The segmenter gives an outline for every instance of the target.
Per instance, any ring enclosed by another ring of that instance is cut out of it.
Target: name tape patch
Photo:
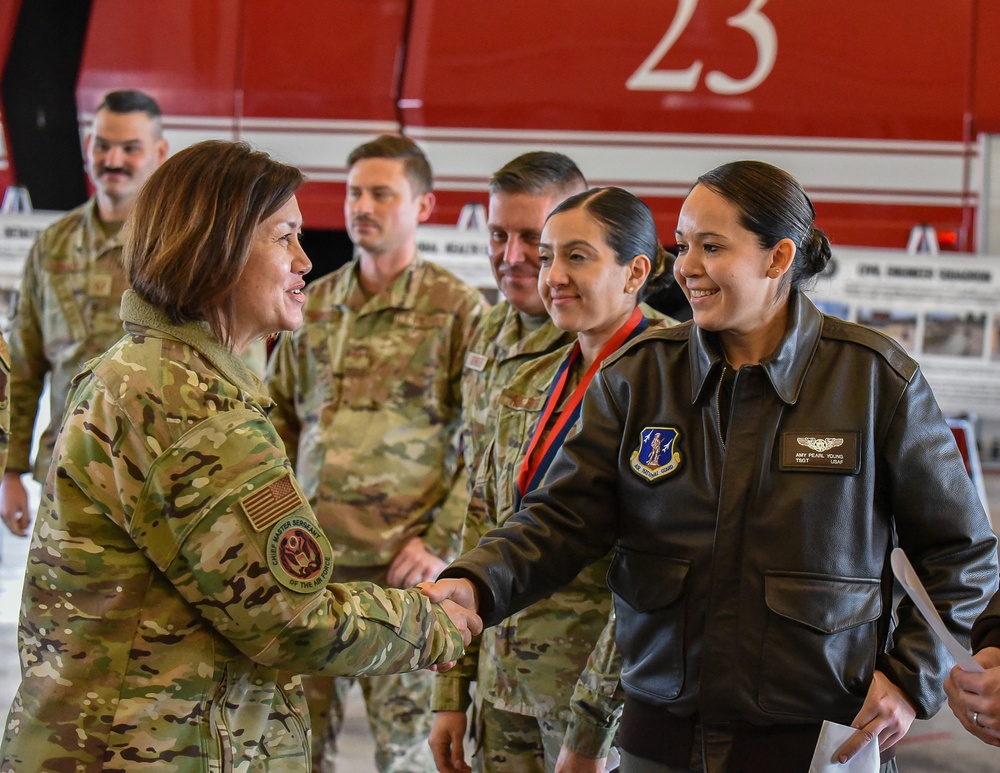
[[[787,471],[826,472],[855,475],[860,471],[860,432],[839,432],[823,430],[804,430],[782,433],[781,458],[780,469]]]
[[[488,362],[488,358],[482,354],[474,352],[468,352],[465,361],[465,367],[478,372],[482,372]]]

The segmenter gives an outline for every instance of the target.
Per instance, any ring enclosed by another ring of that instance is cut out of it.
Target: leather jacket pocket
[[[687,606],[685,595],[685,582],[692,562],[618,547],[608,572],[607,582],[614,594],[617,631],[616,637],[623,655],[622,682],[660,699],[675,699],[684,686],[685,670],[684,632]]]
[[[836,719],[853,717],[865,696],[873,677],[877,648],[877,625],[882,612],[881,584],[879,579],[851,578],[803,573],[770,571],[765,573],[766,627],[763,641],[758,698],[761,708],[770,712],[804,717]]]

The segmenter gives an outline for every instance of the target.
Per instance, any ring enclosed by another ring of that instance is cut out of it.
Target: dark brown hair
[[[174,324],[205,320],[220,340],[230,345],[235,318],[235,289],[246,265],[256,227],[282,207],[305,181],[297,168],[280,163],[241,142],[210,140],[191,145],[170,158],[153,173],[141,190],[124,228],[123,261],[128,279],[136,293],[167,315]]]
[[[510,161],[494,173],[489,182],[489,194],[506,193],[525,193],[533,195],[540,195],[550,190],[571,192],[586,189],[586,180],[576,164],[566,155],[550,151],[533,151],[519,155]]]
[[[814,227],[815,211],[811,201],[795,178],[780,168],[760,161],[744,160],[722,165],[699,177],[697,181],[731,202],[739,212],[741,225],[757,236],[759,244],[765,249],[773,248],[781,239],[788,238],[796,245],[796,254],[788,275],[790,287],[793,291],[824,270],[831,257],[831,244],[823,231]]]
[[[626,265],[637,255],[646,255],[650,262],[650,273],[636,297],[641,301],[672,281],[672,257],[660,245],[654,220],[649,207],[631,192],[619,187],[590,188],[567,198],[552,211],[546,220],[559,213],[579,208],[591,215],[603,228],[605,241],[614,253],[619,265]]]

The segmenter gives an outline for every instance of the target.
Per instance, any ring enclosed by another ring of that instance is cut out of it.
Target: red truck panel
[[[2,73],[7,59],[20,5],[21,0],[8,0],[0,4],[0,73]],[[0,110],[0,197],[5,189],[14,183],[15,178],[7,151],[7,139],[3,121],[2,110]]]
[[[299,200],[307,226],[343,228],[345,160],[352,148],[382,132],[397,133],[396,103],[408,4],[406,0],[299,0],[293,6],[283,0],[251,0],[244,5],[244,55],[241,81],[243,106],[240,134],[252,143],[303,169],[311,181],[300,191]]]
[[[966,126],[976,0],[963,0],[942,5],[934,0],[892,0],[871,4],[847,4],[834,0],[799,3],[758,0],[633,0],[625,6],[597,2],[537,3],[521,0],[471,7],[456,0],[415,0],[401,112],[406,131],[425,143],[446,186],[480,191],[491,171],[515,154],[537,146],[561,150],[575,159],[594,184],[623,184],[651,201],[663,237],[669,241],[682,197],[698,174],[733,158],[757,157],[783,166],[801,179],[816,202],[822,223],[840,243],[904,247],[912,224],[925,221],[955,232],[957,241],[970,248],[970,213],[976,202],[969,171],[975,143]]]
[[[526,0],[471,5],[461,0],[416,0],[404,96],[413,101],[406,112],[408,124],[435,126],[814,137],[887,138],[954,141],[962,138],[970,61],[973,0],[883,0],[877,3],[846,3],[836,0],[802,2],[633,0],[623,5],[590,0],[542,3]],[[703,65],[691,91],[630,89],[626,84],[674,24],[676,43],[657,62],[655,72],[683,71],[699,60]],[[769,41],[775,46],[773,66],[759,86],[728,95],[712,89],[712,71],[744,81],[765,56]],[[738,14],[759,7],[744,24],[774,31],[757,33],[761,40],[734,24]],[[678,14],[691,11],[686,25]]]
[[[208,136],[242,137],[305,169],[311,181],[299,197],[309,225],[341,229],[345,155],[351,147],[380,132],[402,129],[426,148],[436,172],[440,203],[434,221],[452,222],[463,203],[482,200],[490,172],[519,152],[543,147],[562,150],[577,160],[593,184],[623,184],[651,202],[664,240],[669,241],[680,202],[697,175],[732,158],[757,157],[781,165],[801,179],[816,203],[821,223],[838,243],[904,247],[911,224],[925,221],[952,233],[959,248],[972,249],[971,226],[978,201],[978,131],[1000,132],[1000,98],[992,76],[1000,62],[990,33],[1000,27],[1000,9],[984,0],[892,0],[863,4],[769,0],[633,0],[617,6],[596,0],[508,1],[492,4],[437,0],[176,0],[95,0],[77,97],[85,115],[109,88],[144,87],[162,103],[173,149]]]
[[[205,128],[219,136],[230,134],[236,109],[240,55],[242,50],[241,22],[242,3],[229,0],[172,0],[168,3],[136,0],[94,0],[77,93],[79,107],[84,114],[89,114],[108,90],[134,88],[146,91],[157,100],[165,114],[173,119],[167,125],[190,131]],[[184,121],[185,118],[207,118],[211,121]]]

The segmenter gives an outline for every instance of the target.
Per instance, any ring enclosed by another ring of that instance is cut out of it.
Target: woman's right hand
[[[478,612],[478,599],[476,589],[472,582],[466,579],[440,579],[434,582],[423,582],[417,586],[426,597],[433,603],[440,603],[446,600],[450,600],[465,608],[474,612]]]
[[[463,741],[466,730],[467,721],[465,712],[453,711],[439,711],[434,713],[433,723],[428,742],[431,748],[437,769],[440,773],[471,773],[471,767],[465,762]]]
[[[964,671],[956,666],[945,681],[944,688],[947,694],[949,706],[966,730],[987,744],[1000,746],[1000,648],[986,647],[973,657],[986,669],[982,674]]]

